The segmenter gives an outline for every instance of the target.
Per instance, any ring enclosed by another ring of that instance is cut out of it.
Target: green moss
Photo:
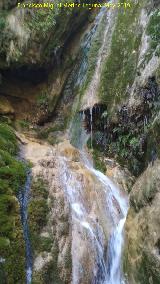
[[[38,179],[33,181],[31,188],[31,200],[28,209],[29,226],[30,230],[32,247],[33,247],[33,252],[37,252],[42,251],[45,246],[45,242],[49,243],[49,239],[47,240],[40,236],[41,231],[43,227],[47,224],[47,217],[49,210],[47,202],[48,194],[47,189],[47,185],[43,180],[43,179],[39,177]]]
[[[101,76],[101,81],[100,85],[99,94],[102,100],[108,107],[109,115],[113,112],[115,105],[117,106],[119,104],[125,99],[127,94],[127,90],[132,84],[135,78],[138,53],[141,37],[141,31],[138,25],[138,19],[140,11],[139,4],[133,4],[131,9],[125,11],[118,10],[118,16],[114,32],[113,33],[111,46],[110,53],[105,62],[103,68]]]
[[[44,92],[40,94],[37,98],[37,106],[39,107],[44,106],[48,106],[49,100],[48,92]]]
[[[129,282],[133,282],[133,278],[134,279],[134,283],[145,284],[151,283],[156,284],[160,284],[160,280],[159,263],[156,258],[155,255],[148,252],[144,249],[140,249],[139,245],[137,242],[135,245],[135,251],[130,251],[130,246],[128,249],[129,251],[125,253],[124,262],[124,271],[127,275],[129,277],[127,277]],[[131,254],[136,253],[133,257],[137,255],[136,259],[133,258],[134,262],[130,262],[130,258],[131,257],[132,260],[132,255]],[[130,255],[130,256],[127,254],[129,253]],[[128,255],[129,259],[128,261]],[[141,241],[143,240],[138,240]]]
[[[85,91],[92,79],[93,75],[95,71],[96,64],[98,59],[98,53],[100,49],[102,44],[105,27],[107,23],[106,22],[106,14],[102,19],[98,26],[98,28],[94,36],[92,41],[91,42],[91,46],[89,50],[87,61],[88,61],[88,66],[87,71],[86,78],[81,91],[81,95],[83,95]]]
[[[30,125],[31,125],[29,121],[25,120],[17,120],[16,123],[16,128],[20,129],[19,128],[22,130],[29,130]]]
[[[100,171],[104,173],[106,173],[106,167],[105,163],[103,159],[103,155],[102,157],[103,154],[96,149],[94,148],[92,155],[93,155],[93,159],[95,168]]]
[[[30,234],[33,254],[35,258],[39,253],[48,252],[52,253],[53,258],[50,262],[45,264],[42,270],[38,272],[34,272],[33,277],[32,284],[36,284],[53,283],[61,284],[62,283],[59,278],[59,274],[57,266],[58,258],[58,245],[54,239],[54,235],[45,236],[41,236],[42,229],[47,225],[47,218],[49,211],[47,200],[48,198],[47,184],[40,176],[38,179],[33,181],[31,189],[31,199],[28,210]]]
[[[0,12],[0,30],[3,31],[5,27],[6,23],[6,12],[2,11],[4,12]]]
[[[59,277],[59,272],[57,266],[58,259],[58,255],[59,251],[58,250],[58,246],[56,242],[54,243],[52,243],[52,250],[53,258],[48,264],[47,262],[43,268],[43,271],[39,272],[37,272],[33,275],[33,279],[32,284],[42,284],[49,283],[64,284],[64,283]]]
[[[48,55],[50,51],[54,49],[55,47],[59,47],[61,43],[61,37],[62,35],[65,31],[65,25],[69,18],[68,16],[72,13],[72,9],[67,9],[67,16],[66,14],[66,10],[58,8],[57,4],[59,4],[59,0],[55,0],[57,1],[54,1],[54,9],[45,8],[43,9],[37,9],[35,13],[30,16],[29,20],[28,17],[26,23],[34,37],[36,33],[36,35],[38,39],[42,40],[48,38],[48,35],[51,35],[52,33],[56,34],[53,41],[51,42],[49,41],[44,51],[45,54]],[[69,0],[62,0],[61,3],[65,3],[70,1]],[[58,29],[56,28],[58,25]]]
[[[17,143],[15,135],[13,132],[12,128],[6,124],[2,123],[0,123],[0,149],[8,152],[12,155],[12,154],[15,155],[17,151],[18,147],[17,148]]]
[[[55,10],[47,9],[38,9],[33,15],[32,20],[27,23],[30,29],[33,30],[42,37],[44,38],[45,37],[47,32],[54,27],[56,23],[55,16]]]
[[[151,16],[150,19],[147,29],[147,34],[150,35],[151,39],[151,49],[154,50],[156,48],[160,41],[160,10],[158,9],[156,9]]]
[[[26,166],[15,158],[18,148],[16,138],[13,131],[11,127],[3,123],[0,123],[0,218],[0,257],[6,260],[2,263],[0,263],[0,272],[4,277],[4,283],[14,284],[17,283],[25,283],[25,253],[23,235],[22,227],[20,219],[19,204],[16,196],[20,188],[22,188],[25,182],[26,174]]]
[[[154,147],[156,149],[156,153],[158,158],[160,159],[160,148],[159,144],[160,128],[160,113],[158,112],[154,119],[150,124],[148,129],[147,142],[147,147],[145,155],[145,160],[147,161],[151,161],[151,153]]]

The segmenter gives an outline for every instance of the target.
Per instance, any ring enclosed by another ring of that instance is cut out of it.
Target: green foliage
[[[4,258],[5,262],[2,264],[0,264],[0,274],[4,275],[5,283],[17,284],[25,282],[25,270],[24,272],[25,264],[24,246],[23,233],[20,218],[19,205],[16,196],[20,188],[22,188],[25,182],[26,174],[26,166],[20,161],[16,160],[15,156],[18,149],[17,144],[16,138],[13,131],[11,127],[4,123],[0,123],[0,257]]]
[[[151,15],[149,23],[147,29],[147,34],[150,35],[151,39],[151,49],[155,49],[160,42],[160,11],[158,8],[157,11],[156,9],[152,15]]]
[[[32,20],[29,22],[28,23],[29,28],[38,34],[42,37],[44,38],[49,31],[55,26],[56,22],[55,16],[56,16],[55,10],[47,9],[38,9],[33,15]]]
[[[30,126],[30,122],[26,120],[17,120],[16,122],[18,126],[24,130],[26,130],[24,129],[28,130]]]
[[[52,238],[48,237],[41,237],[40,242],[39,252],[40,251],[45,251],[50,252],[53,244],[53,242]]]
[[[49,98],[47,92],[45,93],[41,93],[37,98],[37,105],[39,106],[43,106],[47,104],[48,106],[48,102]]]
[[[141,169],[142,165],[141,163],[143,159],[142,158],[144,153],[143,152],[141,148],[141,133],[137,134],[135,130],[135,133],[130,131],[132,130],[129,127],[128,131],[124,132],[123,128],[119,127],[114,130],[117,132],[117,139],[113,142],[109,144],[109,148],[108,152],[111,156],[115,154],[119,163],[123,165],[126,164],[131,172],[136,175],[138,174]]]
[[[138,53],[140,42],[141,36],[141,32],[137,23],[138,18],[140,10],[137,5],[133,5],[132,9],[128,9],[126,12],[119,10],[118,13],[118,17],[114,32],[113,33],[111,46],[110,53],[105,62],[102,70],[100,88],[99,90],[101,99],[108,107],[108,112],[109,114],[113,113],[114,107],[124,100],[127,94],[127,88],[131,86],[135,77],[136,68]]]
[[[94,148],[93,150],[92,157],[93,155],[94,166],[96,169],[104,173],[106,173],[106,167],[105,163],[103,159],[103,155],[99,150]],[[88,144],[89,146],[89,143]]]
[[[6,21],[6,15],[4,14],[7,14],[3,11],[4,12],[0,12],[0,30],[3,31],[5,27]]]
[[[47,223],[47,216],[49,212],[48,204],[47,202],[48,194],[47,189],[47,185],[40,176],[38,179],[33,181],[32,183],[31,190],[31,199],[28,210],[29,222],[30,231],[33,250],[35,252],[39,251],[43,251],[45,248],[48,252],[49,247],[50,249],[51,242],[50,238],[45,238],[40,236],[41,231],[43,228]]]
[[[104,161],[103,163],[103,159],[102,161],[97,155],[94,155],[95,168],[103,173],[106,173],[106,167]]]

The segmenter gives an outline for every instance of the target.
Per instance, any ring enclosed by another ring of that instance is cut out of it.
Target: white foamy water
[[[62,182],[71,208],[72,226],[72,261],[73,265],[72,270],[73,274],[72,283],[75,284],[85,283],[106,284],[124,284],[123,274],[121,268],[122,249],[124,240],[123,231],[128,208],[128,200],[124,193],[121,193],[120,189],[106,176],[99,171],[94,169],[91,161],[89,161],[87,153],[85,155],[85,151],[81,151],[80,154],[81,166],[95,181],[95,185],[92,189],[88,197],[95,196],[95,198],[90,200],[86,198],[86,194],[87,188],[84,182],[78,176],[76,172],[70,166],[70,162],[65,157],[61,157],[60,160],[62,172]],[[83,262],[83,258],[86,251],[88,255],[89,268],[93,276],[90,283],[89,281],[83,278],[83,272],[85,264]],[[106,253],[106,235],[102,223],[111,223],[109,239]],[[101,213],[96,209],[99,205]],[[101,218],[103,218],[103,222],[101,222]]]

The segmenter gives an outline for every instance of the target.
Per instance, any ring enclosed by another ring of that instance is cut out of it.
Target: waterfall
[[[72,284],[125,284],[121,265],[122,253],[124,239],[123,230],[128,209],[128,198],[108,177],[98,170],[94,169],[92,160],[89,154],[86,150],[86,145],[89,135],[82,126],[87,118],[85,110],[89,110],[90,120],[89,118],[90,128],[91,149],[93,145],[93,110],[96,100],[96,95],[98,88],[103,60],[108,52],[106,50],[108,42],[108,51],[111,38],[111,34],[114,15],[110,14],[106,17],[107,25],[104,30],[104,34],[102,44],[98,54],[98,59],[93,77],[90,84],[83,97],[81,103],[82,108],[81,115],[78,114],[71,122],[70,129],[70,142],[76,147],[79,154],[79,163],[75,165],[72,161],[61,155],[60,162],[60,167],[62,172],[61,177],[62,184],[71,209],[72,235]],[[80,77],[77,82],[76,86],[80,88],[85,78],[87,70],[87,65],[83,64],[86,68],[83,72],[77,73]],[[86,46],[89,46],[92,39],[92,33],[85,38],[84,45],[86,51]],[[96,28],[99,22],[100,16],[106,14],[103,9],[97,19]],[[91,189],[89,186],[90,179],[94,181]],[[89,270],[86,272],[86,265]],[[91,30],[95,33],[95,28]],[[85,177],[87,181],[85,185]]]
[[[126,218],[125,216],[124,218],[120,219],[119,223],[112,234],[110,238],[108,249],[108,273],[106,283],[115,284],[125,283],[124,282],[123,278],[122,280],[121,269],[121,258],[123,242],[123,230]]]
[[[124,241],[123,230],[128,209],[128,198],[110,179],[101,172],[95,169],[94,169],[92,160],[85,147],[86,140],[88,139],[89,135],[81,135],[85,140],[79,139],[78,148],[74,150],[79,153],[79,163],[75,165],[75,162],[64,156],[60,156],[61,180],[62,184],[71,209],[72,231],[72,284],[125,284],[121,267],[121,263],[123,244]],[[85,183],[85,177],[87,180],[93,179],[93,186],[89,188],[88,181]],[[88,276],[85,272],[86,261],[89,268]],[[106,231],[109,228],[110,233],[107,239]],[[81,118],[81,122],[83,122],[84,117],[82,113]],[[85,132],[84,128],[81,133]],[[84,176],[80,174],[82,172]]]
[[[84,109],[90,108],[94,105],[99,103],[98,90],[101,78],[101,74],[104,61],[108,55],[109,53],[111,43],[112,39],[112,32],[114,28],[114,23],[115,11],[111,9],[108,10],[110,11],[106,11],[106,9],[101,8],[101,12],[99,14],[98,21],[98,25],[102,25],[103,23],[103,27],[101,27],[103,30],[103,35],[101,41],[101,46],[98,51],[96,64],[92,78],[88,85],[84,95],[81,102],[81,108]],[[100,16],[103,15],[101,23],[100,20]]]
[[[123,243],[124,242],[123,231],[124,226],[128,210],[128,201],[126,197],[121,197],[120,194],[120,190],[115,186],[111,180],[100,172],[95,170],[96,169],[92,169],[97,177],[106,185],[106,189],[108,185],[109,186],[111,191],[107,199],[109,198],[110,199],[109,206],[108,208],[114,225],[108,244],[108,251],[106,267],[107,271],[106,280],[105,278],[104,284],[124,284],[124,281],[121,269],[121,262]],[[116,205],[114,204],[113,200],[117,200],[117,206],[119,207],[118,211],[120,216],[117,222],[117,218],[115,218],[114,208],[112,208]]]
[[[20,205],[21,223],[22,221],[24,239],[25,243],[26,261],[26,284],[31,284],[32,278],[32,252],[30,240],[29,236],[28,219],[28,214],[27,212],[29,199],[29,195],[31,184],[31,172],[29,171],[28,170],[26,182],[23,188],[19,191],[18,198]]]
[[[89,159],[87,154],[84,149],[80,151],[80,158],[82,166],[86,171],[87,175],[92,175],[95,180],[95,184],[98,184],[98,188],[94,187],[91,194],[95,196],[94,200],[86,200],[86,193],[87,189],[83,183],[78,177],[70,165],[70,162],[65,157],[61,157],[62,181],[71,209],[72,223],[72,259],[73,265],[72,269],[73,275],[72,283],[75,284],[85,283],[102,284],[124,284],[123,274],[121,268],[121,260],[123,244],[123,230],[128,208],[128,200],[124,193],[122,194],[120,190],[109,178],[99,171],[94,169],[92,163]],[[106,236],[102,225],[101,214],[96,215],[97,212],[94,208],[98,205],[103,213],[103,222],[110,223],[112,228],[110,234],[107,247],[107,253],[106,255],[105,240]],[[83,272],[85,264],[83,262],[83,253],[88,249],[89,258],[87,262],[90,263],[90,268],[92,275],[92,280],[90,282],[83,278]],[[88,202],[91,203],[89,206]]]
[[[90,123],[91,133],[90,138],[91,136],[91,149],[93,145],[92,141],[93,143],[93,115],[92,110],[94,109],[90,108]]]

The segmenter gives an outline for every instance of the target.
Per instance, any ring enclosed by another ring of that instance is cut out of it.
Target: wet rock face
[[[106,105],[95,105],[93,108],[84,110],[81,114],[84,118],[83,121],[83,125],[87,132],[92,133],[93,147],[100,150],[107,156],[116,158],[121,165],[126,165],[131,172],[136,176],[140,174],[152,159],[152,152],[155,151],[158,155],[158,141],[156,138],[157,134],[153,139],[157,140],[154,145],[154,147],[151,147],[150,140],[150,136],[153,130],[153,126],[152,124],[158,114],[160,103],[160,92],[158,84],[155,77],[150,77],[145,85],[137,89],[137,95],[139,102],[137,105],[130,105],[126,104],[122,105],[116,113],[111,117],[108,116],[108,110]]]
[[[158,7],[159,5],[159,0],[153,0],[154,6],[154,7]]]
[[[0,100],[0,115],[12,115],[14,114],[14,110],[11,104],[5,97],[1,97]]]
[[[1,70],[0,79],[0,93],[7,97],[15,112],[15,118],[27,120],[37,123],[42,124],[50,118],[53,112],[63,88],[66,80],[70,72],[77,55],[82,34],[88,22],[90,12],[85,9],[76,11],[72,9],[67,13],[60,9],[55,15],[55,10],[47,9],[25,9],[16,7],[12,10],[12,5],[16,5],[17,1],[2,1],[0,4],[3,5],[3,10],[1,13],[1,19],[0,24],[1,28],[0,45],[0,66]],[[46,96],[46,101],[40,99]],[[8,12],[7,7],[11,8]]]
[[[131,206],[127,220],[126,225],[126,242],[125,246],[124,267],[126,273],[131,284],[151,283],[155,284],[160,283],[160,257],[159,250],[160,228],[159,216],[160,212],[159,201],[160,203],[160,194],[159,190],[160,186],[160,163],[158,159],[154,164],[154,166],[150,165],[137,181],[133,187],[130,196],[130,200]]]
[[[25,155],[33,164],[33,180],[31,192],[31,199],[29,207],[29,222],[31,235],[33,254],[33,282],[42,284],[47,283],[54,283],[55,280],[57,284],[66,284],[71,283],[72,268],[71,245],[69,207],[62,188],[59,182],[59,177],[58,162],[56,158],[56,150],[52,147],[48,145],[42,145],[33,142],[28,144],[25,148]],[[45,192],[43,189],[43,183],[45,186]],[[45,213],[46,217],[43,217]],[[38,225],[38,231],[36,230]],[[38,235],[35,235],[37,231]]]
[[[24,156],[32,162],[32,171],[33,179],[31,191],[29,210],[29,222],[33,252],[33,282],[38,284],[51,283],[63,284],[76,283],[86,284],[97,283],[104,280],[106,276],[105,268],[107,259],[107,247],[109,236],[114,227],[114,223],[118,222],[122,211],[117,197],[106,195],[106,191],[111,189],[110,181],[106,180],[104,185],[98,175],[96,176],[93,168],[87,168],[86,164],[83,160],[80,151],[74,147],[66,140],[54,146],[50,145],[26,140],[24,148]],[[112,211],[114,218],[114,222],[110,215],[110,202],[112,205]],[[126,193],[121,193],[122,197]]]
[[[9,9],[15,6],[17,6],[15,5],[19,2],[22,2],[22,0],[19,1],[15,0],[0,0],[0,9],[5,9],[3,10],[8,9]]]
[[[87,10],[71,9],[68,13],[64,13],[63,9],[58,9],[55,13],[55,9],[45,8],[34,9],[21,6],[10,9],[15,5],[24,1],[1,1],[2,10],[3,8],[1,23],[2,33],[0,39],[0,44],[1,48],[0,55],[0,65],[2,69],[12,66],[12,68],[24,66],[48,66],[61,60],[63,56],[62,53],[66,51],[69,39],[71,42],[74,33],[78,31],[80,27],[84,25],[88,18],[89,14]],[[9,13],[8,12],[7,8],[10,8]],[[46,3],[52,2],[50,0]],[[74,18],[74,24],[72,23]]]

